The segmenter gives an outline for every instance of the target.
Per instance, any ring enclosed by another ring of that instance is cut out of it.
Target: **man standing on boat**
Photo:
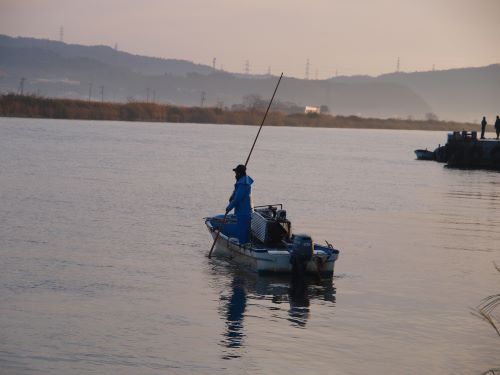
[[[229,204],[226,208],[226,213],[229,213],[233,208],[237,219],[237,230],[239,243],[242,245],[249,242],[250,234],[251,213],[253,209],[253,206],[251,196],[251,186],[253,182],[252,178],[246,175],[246,167],[240,164],[232,170],[235,172],[236,183],[234,186],[234,190],[229,200]]]

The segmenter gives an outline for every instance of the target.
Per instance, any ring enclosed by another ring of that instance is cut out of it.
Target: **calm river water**
[[[253,192],[254,204],[284,203],[296,231],[310,233],[317,242],[330,241],[341,250],[334,280],[309,281],[304,290],[290,286],[288,280],[258,277],[217,259],[206,259],[212,241],[201,218],[223,211],[234,182],[231,169],[246,158],[257,127],[10,119],[0,119],[0,374],[287,374],[478,374],[500,364],[500,339],[489,325],[470,313],[483,297],[500,292],[500,276],[492,262],[500,263],[500,172],[450,170],[437,163],[416,161],[412,150],[444,143],[445,132],[388,131],[264,127],[249,165],[249,173],[255,180]]]

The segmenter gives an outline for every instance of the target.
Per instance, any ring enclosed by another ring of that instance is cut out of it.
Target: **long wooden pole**
[[[257,140],[259,136],[272,103],[283,75],[283,73],[282,72],[275,88],[272,96],[270,100],[267,108],[261,123],[258,131],[251,148],[247,158],[245,162],[245,167],[246,167],[248,163],[254,148]],[[219,229],[216,236],[214,240],[211,248],[208,255],[208,258],[210,258],[216,243],[219,237],[220,233],[222,229]],[[223,219],[221,226],[225,224],[228,213],[229,212],[226,212]]]
[[[281,80],[283,76],[283,73],[281,73],[280,77],[274,91],[267,108],[256,136],[252,145],[251,149],[247,158],[245,162],[245,167],[246,167],[248,163],[254,148],[257,140],[259,136],[270,108],[276,93]]]

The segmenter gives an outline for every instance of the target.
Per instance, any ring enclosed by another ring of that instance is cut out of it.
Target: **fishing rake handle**
[[[248,156],[244,164],[246,168],[256,143],[267,116],[276,93],[281,80],[283,76],[282,72],[275,88],[272,96],[270,100],[267,108],[261,123],[259,129],[255,138]]]

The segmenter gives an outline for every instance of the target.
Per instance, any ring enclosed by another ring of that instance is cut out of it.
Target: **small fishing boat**
[[[418,160],[433,160],[435,159],[435,155],[433,151],[430,151],[426,149],[424,150],[422,149],[418,149],[414,151],[416,155]]]
[[[332,277],[334,272],[334,265],[339,255],[339,251],[326,241],[326,245],[320,245],[314,242],[310,236],[303,234],[292,234],[290,221],[286,218],[286,212],[281,204],[254,207],[251,219],[251,242],[246,244],[240,244],[236,236],[236,215],[226,215],[226,220],[223,219],[224,215],[205,218],[205,223],[215,242],[214,255],[228,258],[260,274],[268,274],[291,273],[302,275],[307,274],[319,275],[323,277]]]

